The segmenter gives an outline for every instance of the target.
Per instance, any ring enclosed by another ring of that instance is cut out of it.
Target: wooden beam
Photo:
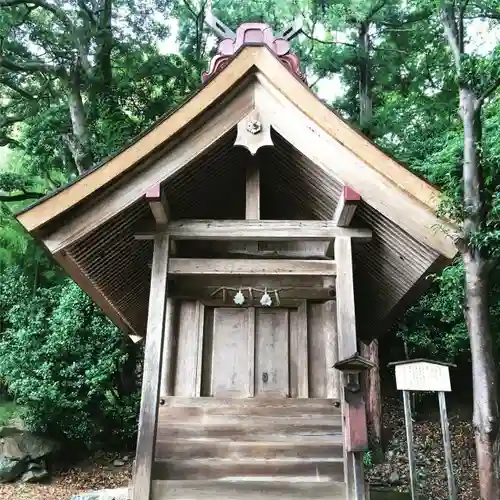
[[[336,283],[336,290],[337,322],[339,342],[339,359],[345,359],[351,357],[358,351],[357,344],[355,307],[354,296],[354,287],[352,257],[352,241],[348,238],[337,238],[335,242],[335,257],[338,268]]]
[[[141,240],[153,239],[158,232],[168,233],[175,240],[222,240],[245,241],[253,240],[282,241],[315,241],[330,240],[339,237],[346,237],[353,238],[359,241],[367,241],[371,239],[373,232],[369,229],[341,228],[335,225],[333,221],[308,220],[310,221],[288,220],[180,220],[171,222],[167,225],[154,230],[136,233],[135,238]]]
[[[149,204],[152,213],[157,224],[162,225],[168,223],[169,219],[169,209],[167,201],[159,183],[152,187],[147,190],[145,197]]]
[[[248,220],[260,220],[260,166],[257,159],[254,155],[248,162],[246,166],[246,188],[245,192],[246,196],[245,219]],[[259,241],[254,241],[248,242],[244,245],[246,251],[252,252],[258,252],[259,245]],[[240,242],[230,242],[237,245]]]
[[[146,342],[144,356],[143,375],[138,434],[132,496],[133,500],[150,500],[151,494],[151,475],[154,458],[154,448],[156,440],[158,406],[160,388],[167,292],[167,286],[169,247],[170,240],[168,235],[159,235],[154,239],[153,261],[151,279]]]
[[[297,398],[309,398],[309,383],[308,334],[307,301],[302,301],[297,311],[298,321],[298,325],[296,330],[297,338]]]
[[[340,227],[349,227],[349,226],[357,208],[361,200],[360,194],[347,186],[343,186],[342,192],[332,219],[335,224]],[[334,252],[333,242],[330,242],[326,254],[328,257],[332,257]]]
[[[238,241],[218,241],[210,242],[210,247],[203,256],[214,258],[277,258],[300,259],[326,259],[326,251],[330,244],[330,240],[320,241],[273,241],[275,242],[263,241],[244,242]],[[255,248],[249,246],[252,242]]]
[[[172,258],[169,263],[169,274],[174,275],[256,275],[264,276],[271,275],[304,276],[330,276],[335,274],[336,270],[336,263],[331,260],[289,260],[267,259],[214,259]]]
[[[349,187],[344,186],[333,217],[333,221],[340,227],[349,227],[350,223],[361,200],[360,194]]]
[[[324,288],[335,289],[335,276],[330,276],[326,277],[310,275],[306,276],[286,276],[272,275],[264,277],[256,275],[186,275],[182,276],[169,276],[169,285],[172,285],[172,290],[176,290],[185,288],[224,287],[244,287],[277,289],[282,288],[315,288],[319,289]]]
[[[166,301],[166,307],[164,327],[164,335],[162,361],[161,366],[162,366],[160,392],[160,396],[173,396],[173,364],[174,358],[173,353],[175,333],[175,303],[169,286],[168,289],[168,297]]]
[[[256,159],[252,158],[248,163],[246,169],[246,205],[245,218],[248,220],[256,220],[260,219],[260,170],[259,165]]]
[[[280,290],[279,295],[285,299],[313,299],[322,300],[335,297],[335,276],[296,276],[290,275],[286,276],[272,275],[265,276],[249,275],[170,275],[169,280],[169,295],[179,298],[204,299],[212,298],[219,300],[223,298],[223,288],[230,289],[228,295],[237,291],[241,287],[247,297],[249,288],[264,290],[267,286],[269,290]]]
[[[359,452],[368,448],[368,441],[365,404],[362,392],[353,393],[344,388],[347,384],[347,375],[343,374],[342,378],[343,386],[342,408],[344,420],[345,479],[349,498],[364,499],[366,494],[356,488],[359,481],[357,471],[362,470],[362,456]],[[356,319],[354,297],[354,287],[352,257],[352,241],[348,238],[338,238],[335,242],[335,257],[339,268],[336,280],[337,325],[339,348],[339,359],[349,358],[357,352]]]
[[[169,289],[169,295],[178,299],[197,300],[224,300],[224,288],[226,291],[226,301],[228,304],[232,303],[232,299],[241,285],[237,283],[232,285],[215,286],[211,285],[205,285],[197,286],[185,284],[180,280],[171,285]],[[315,287],[299,286],[289,287],[282,283],[270,284],[265,283],[255,287],[241,287],[245,297],[249,297],[248,289],[253,288],[273,290],[278,288],[279,292],[280,303],[291,300],[309,300],[320,301],[331,300],[335,295],[335,289],[327,286],[323,287]],[[260,295],[254,299],[256,304],[257,306]]]

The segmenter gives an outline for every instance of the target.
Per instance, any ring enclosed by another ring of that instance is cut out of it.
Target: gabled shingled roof
[[[264,46],[245,46],[197,94],[118,154],[63,189],[31,206],[16,216],[26,229],[40,239],[74,278],[121,328],[142,333],[147,297],[143,297],[149,280],[147,266],[150,248],[132,238],[132,227],[150,217],[142,198],[147,188],[160,181],[177,217],[222,217],[238,216],[240,163],[245,161],[244,152],[233,146],[236,123],[257,107],[272,125],[275,147],[262,152],[261,159],[267,167],[263,173],[263,205],[278,194],[283,200],[282,214],[272,213],[275,218],[297,217],[302,214],[325,219],[331,217],[343,183],[360,192],[363,201],[356,222],[373,228],[375,236],[372,242],[358,249],[355,258],[359,287],[368,296],[366,313],[380,324],[409,299],[428,273],[437,270],[457,254],[450,235],[455,228],[434,216],[440,196],[437,190],[385,154],[329,109]],[[105,259],[110,244],[117,253],[110,262]],[[126,293],[122,283],[139,272]],[[213,196],[214,189],[224,192],[224,206],[219,206],[220,196]],[[116,276],[118,260],[122,275]]]

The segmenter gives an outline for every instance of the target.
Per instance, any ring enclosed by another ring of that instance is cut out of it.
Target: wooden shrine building
[[[19,222],[46,247],[60,264],[124,333],[146,338],[138,444],[131,495],[133,500],[200,499],[368,499],[361,462],[367,445],[366,419],[355,356],[359,341],[383,333],[398,315],[425,289],[426,276],[447,264],[456,254],[449,225],[435,216],[439,192],[390,158],[328,108],[308,88],[286,35],[276,38],[267,25],[250,23],[240,26],[235,34],[223,27],[223,38],[200,91],[119,153],[75,181],[17,215]]]

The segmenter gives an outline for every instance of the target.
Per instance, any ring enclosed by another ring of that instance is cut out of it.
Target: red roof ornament
[[[202,82],[205,83],[215,74],[224,68],[229,62],[232,56],[244,45],[266,45],[281,61],[292,73],[296,75],[305,82],[305,75],[300,71],[299,64],[299,59],[296,54],[290,53],[290,36],[285,35],[281,36],[274,36],[271,27],[264,23],[244,23],[238,27],[234,36],[230,36],[232,34],[230,31],[226,32],[229,36],[223,37],[219,43],[217,54],[212,58],[208,72],[202,72]]]

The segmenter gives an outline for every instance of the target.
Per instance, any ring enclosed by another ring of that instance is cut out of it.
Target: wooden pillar
[[[366,491],[364,483],[363,464],[363,452],[368,446],[366,415],[363,395],[361,391],[355,393],[345,390],[346,380],[347,375],[344,374],[342,386],[342,409],[344,424],[344,459],[346,490],[346,499],[351,500],[366,500]],[[334,248],[337,267],[336,290],[337,319],[339,354],[339,359],[344,359],[353,356],[357,351],[356,318],[355,312],[352,255],[352,244],[350,238],[340,237],[335,240]]]
[[[149,303],[146,340],[144,358],[142,387],[138,435],[132,491],[132,500],[150,500],[151,492],[151,476],[156,436],[161,372],[167,292],[168,259],[169,255],[169,236],[165,234],[158,234],[154,239],[154,244]]]
[[[339,360],[338,355],[339,351],[338,346],[338,341],[336,315],[336,302],[332,300],[326,302],[324,305],[324,324],[326,336],[325,358],[327,367],[331,367]],[[340,385],[340,373],[336,370],[328,370],[327,374],[326,389],[326,394],[327,398],[335,399],[339,400],[341,396]]]
[[[162,367],[160,391],[160,396],[171,396],[173,388],[173,370],[173,356],[174,334],[175,302],[173,298],[167,296],[166,303],[166,307],[164,327],[164,334],[162,361]]]
[[[249,160],[246,169],[246,201],[245,218],[248,220],[256,220],[260,219],[260,173],[259,164],[257,158],[253,157]]]
[[[245,218],[247,220],[260,220],[260,171],[258,161],[256,157],[252,156],[248,161],[246,168],[246,195]],[[244,246],[244,250],[251,252],[258,252],[259,246],[258,240],[251,242],[247,242]]]

